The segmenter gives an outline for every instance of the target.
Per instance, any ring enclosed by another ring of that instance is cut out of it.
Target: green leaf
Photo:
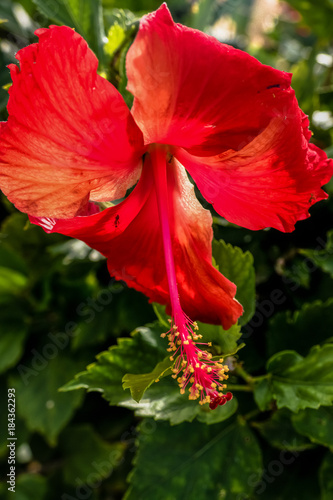
[[[0,267],[0,294],[14,294],[12,295],[20,294],[24,290],[27,285],[28,280],[26,276],[21,273],[9,268],[4,267]]]
[[[107,8],[116,8],[129,9],[133,11],[152,11],[158,8],[161,4],[161,0],[103,0],[103,5]]]
[[[57,347],[49,342],[40,352],[35,350],[29,364],[20,364],[17,368],[19,375],[10,377],[10,383],[16,390],[17,411],[31,431],[36,431],[43,435],[47,442],[52,446],[56,444],[59,433],[71,418],[76,408],[81,404],[83,393],[79,392],[73,395],[59,393],[58,389],[85,364],[79,359],[74,359],[62,352],[56,355]],[[54,359],[49,358],[55,355]]]
[[[253,475],[261,475],[262,461],[260,449],[255,437],[246,424],[240,421],[229,424],[208,426],[199,423],[185,424],[175,427],[171,427],[166,423],[159,423],[151,433],[145,432],[146,426],[144,421],[140,426],[139,445],[138,452],[134,462],[136,466],[129,476],[130,487],[123,500],[173,500],[178,499],[217,500],[222,498],[226,500],[235,500],[242,498],[242,494],[250,494],[253,489],[249,484],[249,477]]]
[[[210,423],[210,421],[222,421],[232,415],[237,410],[237,403],[235,399],[230,402],[220,410],[214,410],[215,418],[207,417],[207,407],[199,405],[198,401],[189,400],[186,396],[180,394],[177,382],[172,377],[166,377],[146,388],[146,384],[156,381],[155,370],[161,374],[161,370],[168,369],[165,353],[166,341],[160,338],[160,334],[166,331],[157,322],[146,327],[140,328],[134,331],[131,338],[119,338],[117,346],[113,346],[107,351],[100,353],[97,357],[97,362],[88,366],[86,371],[77,374],[75,378],[62,387],[60,391],[70,391],[83,388],[89,391],[99,391],[111,405],[118,405],[134,410],[137,416],[151,416],[158,420],[161,419],[168,420],[175,425],[185,421],[191,421],[199,415],[201,420]],[[128,388],[132,385],[133,395],[136,400],[140,398],[140,402],[135,401],[125,389],[122,384],[123,380],[128,380]],[[141,393],[145,390],[143,398]]]
[[[329,452],[325,456],[323,461],[320,467],[319,473],[319,477],[321,490],[321,500],[332,500],[333,496],[333,477],[332,473],[333,467],[333,454]]]
[[[333,13],[333,6],[330,0],[318,0],[315,4],[310,0],[288,0],[289,4],[301,13],[302,17],[302,22],[309,26],[320,39],[330,38],[331,34],[331,20]]]
[[[310,304],[304,304],[302,309],[293,313],[289,311],[276,314],[270,322],[267,334],[267,349],[270,356],[282,350],[287,346],[289,349],[293,349],[305,356],[313,344],[313,336],[304,334],[307,332],[316,332],[315,339],[316,343],[324,342],[333,337],[333,299],[329,299],[324,303],[320,301],[316,301]]]
[[[333,450],[333,408],[322,406],[316,410],[308,408],[299,412],[295,415],[293,415],[292,420],[294,426],[298,433],[308,437],[313,442],[329,447]]]
[[[155,384],[148,389],[138,404],[132,399],[124,400],[121,405],[133,410],[138,417],[152,417],[157,420],[169,420],[171,425],[177,425],[185,421],[192,422],[195,418],[208,424],[220,422],[227,419],[236,412],[238,404],[235,398],[222,407],[212,411],[209,409],[208,405],[200,405],[198,400],[189,400],[187,396],[180,394],[178,385],[174,379],[167,377],[160,380],[159,384]]]
[[[218,325],[206,324],[199,322],[197,322],[200,332],[203,336],[202,342],[210,342],[214,343],[214,349],[217,351],[218,355],[229,356],[234,354],[244,346],[244,344],[239,345],[237,342],[242,334],[240,325],[236,324],[232,326],[229,330],[223,330],[222,326]],[[155,303],[153,305],[154,311],[161,325],[170,330],[170,321],[169,323],[170,316],[165,313],[166,306]]]
[[[171,317],[170,316],[166,314],[166,306],[157,303],[153,303],[152,305],[155,313],[161,325],[168,329],[169,331],[170,327],[169,319],[171,319]]]
[[[226,243],[222,240],[217,241],[213,239],[213,256],[220,271],[224,276],[237,285],[236,299],[243,305],[244,312],[240,319],[240,324],[246,324],[251,318],[255,311],[255,272],[253,264],[253,257],[250,252],[244,252],[239,248]]]
[[[261,411],[265,411],[271,409],[273,397],[271,391],[269,378],[264,378],[255,382],[254,391],[254,398],[258,406]]]
[[[64,451],[65,461],[63,469],[63,475],[65,483],[75,485],[79,482],[85,484],[91,480],[92,474],[94,478],[94,483],[106,478],[112,473],[114,468],[122,462],[125,449],[125,443],[117,443],[111,444],[102,440],[100,436],[95,432],[91,426],[87,424],[67,428],[60,438],[60,448]]]
[[[150,373],[142,374],[126,374],[122,380],[124,389],[130,389],[132,397],[138,403],[147,389],[155,382],[167,374],[171,374],[171,368],[174,364],[174,360],[170,360],[170,356],[167,356],[164,360],[158,363],[154,369]]]
[[[117,346],[113,346],[107,351],[100,353],[97,357],[97,362],[88,366],[87,370],[76,375],[74,379],[61,388],[62,391],[69,391],[84,388],[90,391],[95,391],[102,392],[105,398],[112,404],[118,404],[129,399],[129,393],[122,388],[122,379],[127,373],[138,374],[146,374],[148,370],[154,370],[157,362],[161,361],[165,358],[166,350],[165,352],[166,342],[159,337],[164,330],[156,323],[145,327],[139,328],[134,331],[131,338],[119,338]]]
[[[316,265],[319,268],[326,272],[333,278],[333,229],[327,233],[327,242],[325,248],[323,248],[323,243],[321,239],[319,240],[319,244],[316,249],[303,249],[298,251],[303,255],[311,259]],[[333,8],[332,11],[333,14]]]
[[[315,345],[308,355],[304,358],[294,351],[286,351],[278,353],[269,360],[267,366],[268,374],[267,378],[259,380],[255,387],[255,394],[256,400],[260,408],[263,409],[267,406],[269,400],[275,399],[278,408],[286,407],[295,412],[307,408],[317,408],[321,405],[330,405],[333,401],[333,344],[327,344],[321,347]]]
[[[282,450],[295,451],[302,451],[306,449],[313,448],[313,446],[306,437],[304,437],[296,432],[291,420],[293,414],[285,409],[275,411],[270,418],[264,421],[256,422],[252,422],[251,424],[265,439],[272,447]]]
[[[121,46],[125,40],[126,39],[126,35],[124,27],[120,26],[116,21],[110,28],[107,36],[108,40],[105,45],[104,48],[105,52],[110,56],[112,56]]]
[[[46,500],[46,495],[48,491],[47,479],[41,475],[35,474],[30,474],[20,474],[17,479],[16,483],[15,494],[15,500],[31,500],[32,498],[35,500]]]
[[[103,25],[101,0],[52,0],[52,2],[46,2],[43,0],[33,0],[40,12],[48,18],[61,25],[66,25],[75,28],[83,37],[88,43],[90,47],[96,54],[101,62],[104,57],[103,50],[103,43],[104,29]]]
[[[218,355],[223,355],[224,357],[234,355],[241,349],[246,345],[237,343],[242,334],[240,325],[236,324],[231,326],[230,330],[223,330],[222,326],[216,325],[205,324],[198,322],[199,330],[203,337],[202,342],[212,342],[214,348]]]
[[[2,266],[13,270],[18,272],[22,274],[28,275],[28,267],[24,259],[16,252],[11,247],[7,247],[5,244],[1,244],[1,238],[0,241],[0,261]],[[4,242],[7,240],[5,239],[2,241]]]
[[[22,356],[24,348],[24,343],[28,329],[21,314],[21,310],[17,311],[13,304],[11,309],[9,304],[7,304],[6,309],[0,311],[0,321],[2,326],[0,340],[0,374],[16,364]]]

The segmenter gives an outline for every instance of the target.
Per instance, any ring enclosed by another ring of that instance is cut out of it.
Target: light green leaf
[[[216,262],[216,264],[222,274],[231,281],[236,284],[237,288],[236,298],[242,305],[244,309],[244,312],[239,321],[242,325],[247,323],[251,318],[255,311],[255,272],[253,264],[253,257],[250,252],[244,252],[239,248],[226,243],[222,240],[217,241],[213,239],[213,256]]]
[[[170,324],[169,319],[171,319],[171,317],[170,316],[166,314],[166,306],[157,303],[153,303],[153,309],[161,325],[162,325],[169,330],[170,328]]]
[[[305,335],[305,332],[316,332],[315,341],[318,343],[326,341],[333,336],[333,299],[331,298],[324,303],[320,301],[316,301],[310,304],[304,304],[302,309],[293,313],[289,311],[276,314],[270,323],[267,335],[267,342],[268,354],[271,356],[277,352],[283,350],[287,345],[289,349],[294,349],[302,355],[306,355],[313,344],[313,335]]]
[[[63,475],[65,483],[70,484],[77,485],[79,479],[79,483],[87,483],[93,474],[95,483],[110,476],[116,466],[123,461],[123,457],[125,449],[125,443],[115,443],[111,444],[101,439],[91,426],[87,424],[67,428],[60,438],[60,448],[64,451],[65,461],[63,469]]]
[[[292,417],[293,424],[298,433],[308,437],[312,442],[327,446],[333,450],[333,408],[322,406],[316,410],[308,408],[299,412]]]
[[[154,369],[150,373],[142,374],[126,374],[122,380],[124,389],[130,389],[132,397],[136,402],[139,402],[145,392],[153,383],[157,381],[164,376],[172,373],[171,368],[174,363],[174,360],[170,360],[170,356],[167,356],[164,360],[158,363]]]
[[[26,286],[28,281],[25,275],[15,270],[4,267],[0,267],[0,291],[1,295],[8,294],[16,295],[22,293]]]
[[[19,364],[17,368],[19,375],[10,377],[10,385],[15,388],[18,414],[24,419],[29,430],[40,432],[52,447],[56,444],[58,434],[71,418],[76,408],[81,404],[83,393],[78,391],[75,395],[59,393],[58,389],[84,365],[84,361],[78,359],[74,360],[63,352],[58,353],[51,359],[47,356],[53,356],[57,350],[56,346],[50,343],[48,348],[40,351],[35,350],[31,362],[27,365]]]
[[[83,37],[88,43],[90,47],[96,54],[101,62],[104,56],[103,51],[103,43],[104,31],[102,13],[101,0],[52,0],[52,2],[46,2],[43,0],[33,0],[40,12],[48,18],[61,25],[66,25],[75,28]]]
[[[171,425],[177,425],[185,421],[192,422],[195,418],[208,424],[220,422],[227,419],[236,412],[238,404],[235,398],[222,407],[220,407],[215,410],[210,410],[208,405],[200,405],[198,400],[189,400],[187,395],[180,394],[179,388],[175,380],[169,377],[165,377],[158,383],[151,386],[145,393],[143,397],[138,404],[132,398],[122,402],[121,405],[133,410],[138,417],[152,417],[157,420],[169,420]]]
[[[134,410],[136,415],[153,417],[158,420],[162,419],[168,420],[175,425],[185,421],[190,421],[202,414],[201,419],[209,424],[210,418],[214,421],[221,421],[227,418],[236,411],[237,407],[236,401],[226,404],[223,411],[217,409],[214,418],[210,417],[206,416],[208,406],[201,406],[197,401],[189,400],[186,395],[181,395],[176,381],[170,377],[164,377],[159,382],[149,386],[142,396],[141,394],[146,384],[156,379],[156,375],[152,375],[146,370],[156,373],[169,368],[162,363],[168,364],[165,354],[166,341],[159,336],[166,330],[157,323],[134,330],[131,338],[118,338],[118,345],[112,347],[107,351],[100,353],[97,357],[97,362],[88,366],[86,371],[76,375],[74,379],[61,388],[62,391],[69,391],[84,388],[88,391],[96,391],[101,392],[107,401],[112,405],[118,405]],[[134,383],[134,395],[136,399],[142,398],[137,403],[130,395],[128,390],[124,390],[122,382],[130,371],[129,381]],[[156,363],[160,361],[159,365],[157,370]]]
[[[123,500],[173,500],[178,499],[217,500],[222,498],[226,500],[236,500],[253,491],[253,487],[249,483],[249,476],[260,476],[262,467],[262,461],[260,449],[255,437],[244,422],[235,422],[227,424],[207,426],[196,422],[189,425],[183,424],[176,427],[171,427],[166,423],[159,423],[152,432],[147,433],[145,420],[140,426],[139,446],[134,469],[129,476],[130,487]]]
[[[138,374],[146,374],[148,370],[154,370],[157,362],[162,361],[165,357],[167,343],[159,337],[164,330],[156,323],[145,327],[139,328],[134,331],[131,338],[119,338],[117,346],[113,346],[107,351],[100,353],[97,357],[97,362],[88,366],[87,370],[76,375],[74,379],[61,388],[62,391],[69,391],[84,388],[90,391],[95,391],[102,392],[105,398],[112,404],[118,404],[129,399],[129,392],[124,390],[122,386],[122,379],[127,373]]]
[[[321,490],[321,500],[332,500],[333,496],[333,476],[332,472],[333,468],[333,454],[329,451],[325,456],[323,461],[320,467],[319,473],[319,477]]]
[[[223,330],[222,326],[216,325],[205,324],[198,322],[199,330],[203,337],[202,342],[212,342],[214,350],[217,351],[218,355],[221,355],[225,357],[233,355],[237,353],[241,349],[246,345],[244,343],[240,344],[237,343],[242,334],[240,325],[236,324],[231,326],[230,330]]]
[[[108,40],[105,45],[104,48],[105,52],[110,56],[112,56],[121,46],[124,41],[125,41],[126,37],[125,29],[116,22],[110,28],[107,36]]]
[[[269,400],[275,399],[278,408],[286,407],[295,412],[307,408],[318,408],[322,405],[330,405],[333,401],[333,344],[327,344],[321,347],[315,345],[308,355],[304,358],[294,351],[285,351],[275,354],[267,363],[268,375],[266,379],[261,379],[255,387],[255,394],[256,400],[262,410],[267,406]]]

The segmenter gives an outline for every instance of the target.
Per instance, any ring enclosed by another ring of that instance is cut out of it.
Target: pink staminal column
[[[183,395],[187,387],[189,391],[189,399],[196,399],[200,397],[200,404],[209,403],[211,409],[215,409],[219,405],[223,405],[233,397],[230,392],[223,395],[222,391],[227,387],[223,382],[227,377],[228,367],[223,365],[223,359],[216,361],[212,360],[212,354],[198,347],[198,342],[202,337],[198,332],[198,326],[187,317],[183,311],[180,302],[178,291],[170,228],[169,208],[169,196],[167,180],[167,168],[174,168],[167,146],[154,144],[150,146],[149,151],[153,167],[155,188],[164,249],[165,262],[172,310],[172,318],[169,332],[162,334],[163,337],[167,336],[169,340],[169,346],[168,351],[173,353],[169,358],[173,361],[178,354],[173,370],[173,378],[177,378],[180,387],[180,391]]]

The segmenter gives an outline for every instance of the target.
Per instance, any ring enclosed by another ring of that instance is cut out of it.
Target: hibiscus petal
[[[10,95],[8,106],[9,117],[8,122],[2,125],[0,133],[0,187],[18,209],[37,216],[67,217],[82,213],[89,199],[103,201],[124,197],[127,189],[137,181],[141,169],[140,158],[142,154],[142,137],[122,97],[110,82],[97,75],[98,61],[82,37],[70,28],[53,26],[48,29],[40,29],[36,31],[40,41],[21,50],[16,54],[21,66],[9,65],[13,83],[9,91]]]
[[[327,198],[327,195],[320,187],[329,181],[333,173],[333,161],[327,159],[326,154],[314,145],[307,143],[311,134],[307,128],[308,120],[298,106],[295,98],[285,114],[275,117],[259,135],[239,151],[230,150],[214,157],[195,157],[179,147],[175,154],[188,170],[203,195],[214,207],[217,212],[231,222],[254,230],[271,227],[287,232],[292,231],[296,222],[309,217],[309,207],[320,200]]]
[[[196,30],[174,23],[165,3],[164,4],[155,12],[143,17],[138,34],[127,55],[128,90],[135,96],[132,113],[144,134],[145,143],[163,143],[182,147],[199,156],[207,156],[220,153],[230,149],[239,149],[250,142],[270,121],[275,115],[277,100],[283,104],[290,97],[284,94],[290,83],[291,75],[264,65],[246,53],[218,41],[214,38]]]
[[[136,188],[123,202],[100,213],[86,217],[78,217],[68,220],[37,219],[32,217],[31,221],[42,226],[49,232],[57,232],[81,239],[107,257],[110,274],[118,279],[123,280],[130,286],[148,296],[152,301],[168,305],[167,311],[171,313],[163,245],[154,186],[152,168],[148,157],[143,168],[143,173]],[[212,232],[211,225],[212,221],[209,211],[203,209],[196,199],[192,186],[183,167],[174,160],[168,167],[169,204],[172,241],[180,303],[185,313],[193,320],[223,324],[225,330],[234,324],[242,313],[242,306],[234,299],[236,287],[213,267],[211,249]]]

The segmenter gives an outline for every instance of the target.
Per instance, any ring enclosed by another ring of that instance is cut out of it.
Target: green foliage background
[[[235,399],[213,412],[180,395],[175,381],[170,376],[165,341],[159,336],[168,326],[162,306],[151,307],[144,296],[113,282],[100,255],[83,244],[58,235],[46,235],[41,228],[32,225],[3,198],[1,207],[0,260],[0,422],[1,500],[13,498],[7,488],[7,387],[16,389],[17,481],[16,500],[141,500],[227,499],[233,500],[333,499],[333,197],[312,207],[312,218],[298,223],[295,232],[286,235],[274,230],[254,232],[237,227],[214,215],[214,258],[221,271],[238,285],[238,297],[246,309],[242,322],[225,333],[220,326],[200,325],[205,340],[213,342],[213,355],[225,355],[231,370],[229,385]],[[310,117],[314,142],[332,156],[333,122],[332,1],[280,1],[273,23],[265,34],[256,26],[260,44],[251,34],[255,1],[239,0],[203,0],[199,1],[173,0],[168,3],[176,20],[219,36],[221,40],[246,50],[263,62],[294,73],[293,84],[301,106]],[[126,91],[125,54],[137,31],[140,15],[159,6],[155,0],[20,0],[2,0],[0,8],[0,113],[5,121],[9,72],[6,67],[18,49],[34,41],[33,29],[53,23],[68,24],[83,35],[100,59],[100,69],[119,89],[130,106],[131,97]],[[325,187],[333,195],[333,184]]]

